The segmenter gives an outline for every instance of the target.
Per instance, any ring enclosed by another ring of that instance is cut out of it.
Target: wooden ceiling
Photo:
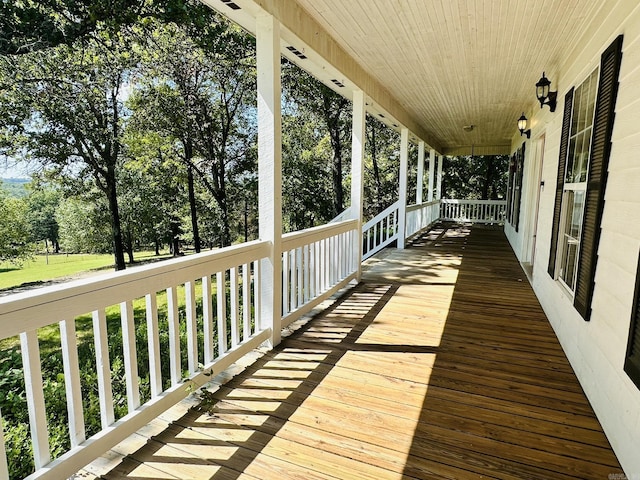
[[[530,112],[539,107],[535,97],[535,84],[545,70],[552,83],[552,90],[566,90],[568,86],[558,84],[558,77],[577,44],[588,39],[591,24],[618,2],[611,0],[253,0],[238,0],[239,5],[266,9],[278,17],[289,18],[283,25],[295,33],[297,28],[292,22],[313,23],[311,29],[329,36],[349,58],[384,90],[420,128],[421,132],[413,132],[444,153],[469,153],[473,144],[477,153],[507,153],[516,130],[516,121],[523,111]],[[214,0],[204,0],[226,14],[228,9],[216,7]],[[475,126],[469,133],[462,128],[468,125]],[[290,9],[299,12],[291,16]]]

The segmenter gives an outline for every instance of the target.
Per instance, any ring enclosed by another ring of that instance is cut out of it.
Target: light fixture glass
[[[524,133],[529,139],[530,137],[531,131],[529,128],[527,131],[527,119],[523,112],[521,116],[518,120],[517,122],[518,130],[519,130],[521,137]]]
[[[541,108],[546,104],[550,107],[550,111],[554,113],[556,106],[556,102],[557,92],[550,91],[551,81],[545,76],[545,72],[543,72],[542,76],[536,84],[536,95],[539,102],[540,102]]]

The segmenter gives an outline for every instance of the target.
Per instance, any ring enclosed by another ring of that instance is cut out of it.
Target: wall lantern
[[[542,108],[544,104],[549,105],[551,112],[554,112],[556,108],[557,91],[555,92],[550,91],[551,81],[545,77],[544,71],[543,74],[539,81],[536,84],[536,94]]]
[[[528,139],[531,135],[531,130],[527,128],[527,119],[524,114],[524,111],[519,119],[518,118],[517,124],[521,137],[524,133]]]

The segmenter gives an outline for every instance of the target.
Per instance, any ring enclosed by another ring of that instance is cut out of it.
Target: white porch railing
[[[29,479],[55,479],[68,477],[188,395],[185,380],[197,385],[205,382],[208,376],[220,372],[268,339],[271,334],[270,323],[255,317],[259,309],[260,260],[268,258],[271,246],[268,242],[255,241],[210,252],[66,284],[0,298],[0,341],[19,337],[26,389],[27,405],[36,471]],[[363,252],[357,252],[357,220],[338,220],[322,226],[284,235],[282,239],[282,327],[289,325],[357,276],[358,262],[371,256],[398,238],[399,201],[363,225]],[[58,352],[63,362],[71,449],[51,462],[38,329],[59,328],[61,341]],[[438,200],[407,207],[406,236],[411,236],[439,219],[485,223],[502,222],[505,214],[505,201]],[[78,354],[78,337],[94,337],[96,386],[82,384]],[[82,388],[98,388],[101,431],[86,439]],[[116,415],[112,385],[113,358],[109,358],[109,347],[115,336],[121,347],[125,384],[117,394],[127,409]],[[136,348],[136,328],[147,332],[146,356],[139,355]],[[2,433],[0,429],[0,479],[9,476]],[[139,372],[149,376],[149,388],[141,394]],[[76,335],[76,318],[84,315],[82,335]],[[167,340],[161,353],[161,337]]]
[[[18,337],[22,353],[28,412],[36,470],[28,479],[66,479],[189,394],[188,384],[200,385],[269,339],[272,330],[254,314],[259,311],[260,260],[269,257],[269,242],[255,241],[210,252],[66,284],[0,298],[0,340]],[[282,325],[288,325],[354,278],[360,258],[356,250],[357,220],[348,220],[285,235],[282,241],[283,290]],[[63,360],[71,449],[51,462],[38,328],[60,328],[61,345],[57,351]],[[97,376],[97,386],[82,385],[75,318],[85,315],[82,337],[89,328],[95,346],[94,372]],[[112,387],[113,358],[109,358],[109,347],[116,334],[121,343],[126,385],[117,396],[127,406],[123,418],[117,418]],[[82,388],[98,388],[101,431],[86,439]],[[136,350],[136,330],[143,327],[147,333],[148,364]],[[3,436],[0,429],[0,479],[9,478]],[[141,395],[139,371],[149,374],[150,393]],[[161,336],[169,341],[161,353]],[[187,353],[181,356],[181,342]]]
[[[405,234],[406,238],[410,237],[416,233],[430,226],[440,218],[440,200],[434,200],[434,201],[408,206],[406,210],[407,214],[406,223],[406,230]]]
[[[270,329],[261,329],[254,315],[257,288],[259,260],[268,256],[270,247],[267,242],[254,241],[220,250],[84,280],[0,298],[0,340],[18,336],[22,353],[28,412],[36,471],[29,479],[65,479],[188,395],[183,376],[197,384],[206,382],[206,376],[220,372],[269,338]],[[38,328],[59,328],[63,363],[71,449],[55,460],[50,460],[48,427],[46,419]],[[85,439],[85,422],[75,318],[88,314],[92,319],[97,385],[83,388],[98,388],[101,431]],[[127,414],[116,420],[108,340],[120,335],[126,383]],[[136,329],[146,323],[148,363],[143,369],[149,372],[150,399],[141,402],[138,354],[136,347]],[[8,478],[4,449],[0,447],[0,478]],[[168,351],[162,356],[160,349],[160,334],[168,336]],[[162,317],[168,330],[159,332],[159,302],[163,305]],[[181,360],[181,338],[186,347],[186,366]],[[120,322],[113,322],[114,306],[119,307]],[[144,319],[134,317],[134,309],[144,309]],[[212,292],[216,292],[217,307],[215,313]],[[203,359],[204,368],[199,368],[199,359]],[[107,308],[110,316],[108,337]],[[183,305],[184,315],[179,312],[179,305]]]
[[[357,264],[360,260],[355,248],[358,222],[354,220],[346,220],[284,235],[282,241],[282,270],[283,274],[282,311],[282,327],[286,326],[302,316],[354,278],[357,271]]]
[[[396,202],[364,224],[362,229],[363,241],[363,248],[362,261],[373,255],[394,241],[398,239],[398,218],[399,202]]]
[[[440,205],[440,219],[447,221],[467,222],[476,223],[503,223],[506,215],[506,201],[498,200],[472,200],[442,199]]]

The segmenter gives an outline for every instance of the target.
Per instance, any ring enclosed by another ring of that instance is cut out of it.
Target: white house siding
[[[542,111],[537,106],[526,115],[531,119],[532,139],[527,142],[525,165],[533,163],[533,140],[544,132],[546,140],[542,179],[545,185],[541,195],[533,279],[533,286],[550,321],[626,473],[632,478],[640,478],[640,391],[631,381],[623,370],[632,306],[640,241],[640,8],[636,0],[611,1],[611,6],[585,34],[581,43],[576,45],[572,56],[574,60],[563,65],[550,65],[546,75],[552,80],[552,89],[558,89],[558,106],[554,114],[545,106]],[[564,100],[564,96],[571,87],[579,85],[599,64],[601,52],[620,34],[624,35],[620,80],[606,190],[591,320],[586,323],[573,307],[572,300],[555,280],[547,273]],[[523,249],[525,228],[516,233],[508,224],[504,229],[519,259],[527,261]],[[533,215],[532,209],[524,204],[532,197],[526,188],[523,192],[523,214]],[[519,135],[513,137],[512,150],[518,148],[522,141]],[[536,172],[526,167],[524,186],[532,188],[526,177]],[[528,221],[522,216],[521,226]]]

